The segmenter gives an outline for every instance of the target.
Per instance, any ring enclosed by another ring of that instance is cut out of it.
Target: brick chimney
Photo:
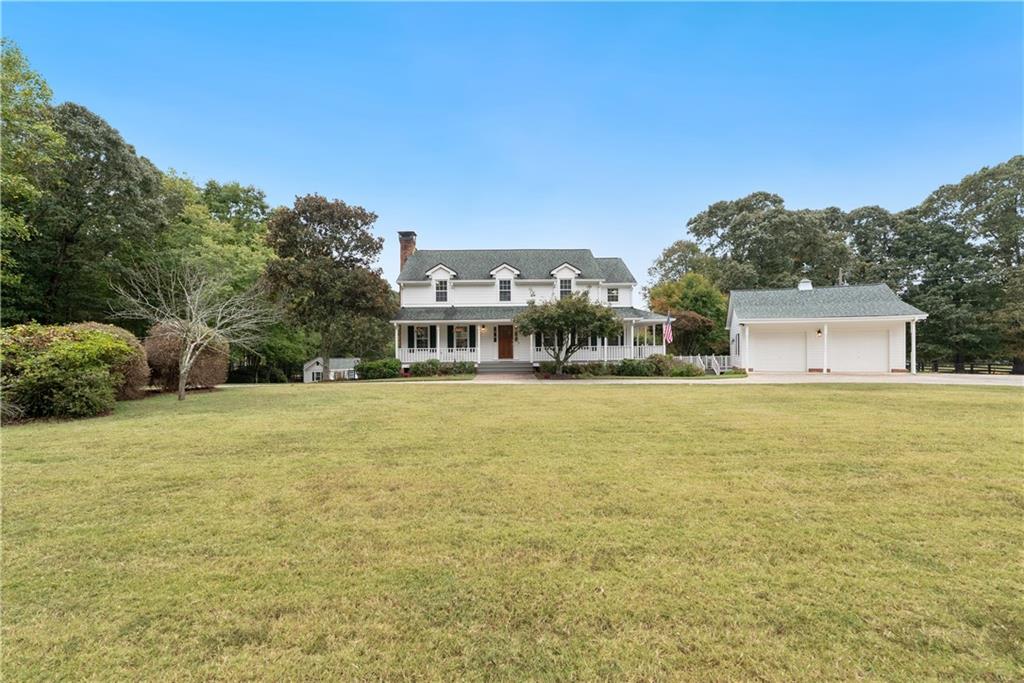
[[[416,249],[416,232],[412,231],[399,231],[400,253],[400,272],[404,266],[409,257]]]

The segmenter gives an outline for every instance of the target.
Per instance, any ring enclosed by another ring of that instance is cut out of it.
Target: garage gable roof
[[[761,290],[735,290],[730,293],[730,317],[734,315],[743,320],[800,319],[889,316],[924,317],[926,313],[901,300],[885,283],[876,284],[824,287],[802,290],[796,288]]]

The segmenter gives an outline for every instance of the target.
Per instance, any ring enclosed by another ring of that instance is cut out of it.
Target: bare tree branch
[[[181,355],[179,361],[179,399],[184,399],[188,374],[199,355],[207,348],[218,348],[217,339],[251,351],[266,326],[276,320],[276,315],[266,304],[261,292],[255,288],[236,294],[228,294],[225,282],[187,265],[172,269],[164,269],[151,265],[136,267],[122,282],[112,285],[120,303],[111,311],[118,318],[144,320],[152,326],[161,325],[164,335],[174,335],[181,344]]]

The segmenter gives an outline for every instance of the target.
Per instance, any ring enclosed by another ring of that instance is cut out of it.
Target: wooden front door
[[[498,359],[511,359],[514,357],[513,348],[513,327],[510,325],[500,325],[498,328]]]

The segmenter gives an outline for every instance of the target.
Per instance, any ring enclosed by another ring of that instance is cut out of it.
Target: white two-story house
[[[404,366],[436,357],[443,362],[466,361],[481,363],[539,362],[550,359],[538,337],[518,333],[513,319],[532,301],[540,302],[575,292],[587,292],[592,300],[609,305],[622,320],[622,332],[613,338],[595,338],[571,359],[575,362],[640,358],[665,352],[662,325],[666,318],[637,307],[636,280],[620,257],[595,257],[589,249],[427,250],[416,250],[416,232],[399,231],[401,268],[398,280],[401,307],[394,324],[396,356]]]

